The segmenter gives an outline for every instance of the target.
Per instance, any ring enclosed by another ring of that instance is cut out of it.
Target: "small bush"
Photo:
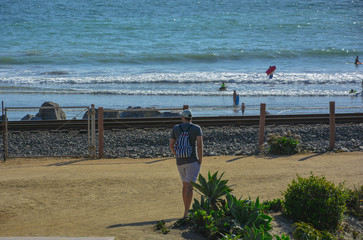
[[[296,221],[301,221],[310,223],[319,230],[336,230],[338,227],[346,207],[347,194],[343,187],[343,183],[336,186],[332,183],[327,181],[324,177],[319,177],[312,175],[308,178],[303,178],[298,176],[297,180],[293,180],[291,184],[289,184],[288,188],[283,194],[285,198],[284,203],[285,212]]]
[[[299,136],[294,136],[289,132],[282,135],[277,135],[271,134],[267,135],[267,142],[269,146],[268,151],[268,153],[272,154],[281,155],[287,155],[294,154],[298,152]]]
[[[347,189],[347,195],[348,197],[346,203],[347,209],[347,213],[358,218],[359,220],[363,220],[363,208],[360,207],[361,203],[363,200],[363,185],[359,186],[361,187],[357,187],[353,190]]]
[[[325,231],[320,231],[316,229],[310,224],[302,222],[298,222],[300,223],[295,223],[294,225],[296,228],[293,234],[294,239],[297,240],[323,240],[334,240],[335,238],[329,232]]]
[[[208,172],[208,178],[204,178],[200,173],[197,183],[192,183],[195,189],[201,196],[200,200],[195,199],[190,211],[188,223],[197,231],[201,233],[209,239],[218,239],[222,237],[226,239],[232,238],[237,239],[241,236],[245,239],[253,239],[251,238],[246,238],[245,234],[250,234],[250,237],[258,236],[264,239],[271,239],[272,237],[268,232],[271,228],[271,224],[272,218],[264,214],[267,206],[259,202],[259,198],[254,202],[249,199],[242,200],[237,198],[231,194],[232,190],[227,184],[229,180],[222,180],[223,174],[218,178],[217,173],[212,174]],[[247,231],[249,229],[252,231]]]
[[[264,204],[265,205],[267,206],[267,210],[273,212],[281,212],[283,208],[283,201],[280,199],[275,199],[271,201],[265,201]]]
[[[170,232],[170,228],[169,230],[165,225],[165,221],[163,220],[160,221],[159,220],[155,226],[154,225],[154,230],[156,231],[160,230],[163,234],[166,234]]]

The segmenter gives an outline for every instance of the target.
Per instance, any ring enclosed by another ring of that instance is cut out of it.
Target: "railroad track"
[[[76,129],[87,129],[88,120],[52,120],[50,121],[8,121],[8,130],[53,130]],[[104,119],[104,129],[144,128],[171,127],[181,122],[179,117],[172,117],[170,118],[135,118],[113,119]],[[309,114],[307,115],[270,115],[266,116],[265,125],[285,125],[308,124],[329,124],[329,114]],[[197,117],[193,118],[193,122],[203,127],[206,126],[251,126],[259,124],[259,116],[217,116],[215,117]],[[363,113],[350,113],[346,114],[335,114],[336,123],[363,123]],[[1,126],[0,130],[2,133],[3,129]]]

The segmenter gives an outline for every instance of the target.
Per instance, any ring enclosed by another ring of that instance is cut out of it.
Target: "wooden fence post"
[[[260,108],[260,113],[259,130],[259,137],[258,146],[260,147],[264,142],[265,125],[266,106],[266,104],[265,103],[261,103]]]
[[[104,156],[104,129],[103,112],[103,107],[99,107],[98,110],[98,158],[103,158]]]
[[[8,150],[7,145],[8,147],[7,130],[7,117],[6,110],[4,108],[4,103],[2,100],[2,118],[3,136],[3,152],[4,150],[3,159],[4,163],[7,160],[8,156]]]
[[[331,101],[333,102],[328,103],[330,104],[330,113],[329,118],[330,132],[329,137],[330,135],[329,144],[329,149],[334,149],[335,145],[335,102]]]
[[[95,159],[96,157],[96,143],[95,134],[96,136],[95,129],[95,114],[96,116],[95,106],[93,103],[91,106],[91,158]]]

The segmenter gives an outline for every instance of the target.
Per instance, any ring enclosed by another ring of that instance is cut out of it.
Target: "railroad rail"
[[[137,128],[171,127],[181,122],[179,117],[163,117],[161,118],[128,118],[104,119],[104,129],[114,129]],[[49,121],[8,121],[8,130],[53,130],[76,129],[87,129],[88,120],[51,120]],[[305,115],[266,115],[265,125],[285,125],[308,124],[329,124],[329,114],[309,114]],[[192,122],[203,127],[208,126],[248,126],[259,125],[259,116],[217,116],[213,117],[194,117]],[[336,123],[363,123],[363,113],[346,113],[342,114],[335,114],[335,119]]]

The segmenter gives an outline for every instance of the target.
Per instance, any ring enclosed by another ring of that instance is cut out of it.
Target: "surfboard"
[[[275,71],[277,69],[275,68],[277,67],[273,66],[269,68],[266,72],[267,75],[269,75]]]
[[[363,96],[363,92],[359,93],[361,92],[355,92],[353,93],[349,93],[350,96],[354,97],[359,96]]]
[[[237,95],[236,100],[236,102],[234,106],[237,107],[239,104],[239,95]]]
[[[219,91],[223,91],[227,90],[227,87],[221,87],[220,86]]]

